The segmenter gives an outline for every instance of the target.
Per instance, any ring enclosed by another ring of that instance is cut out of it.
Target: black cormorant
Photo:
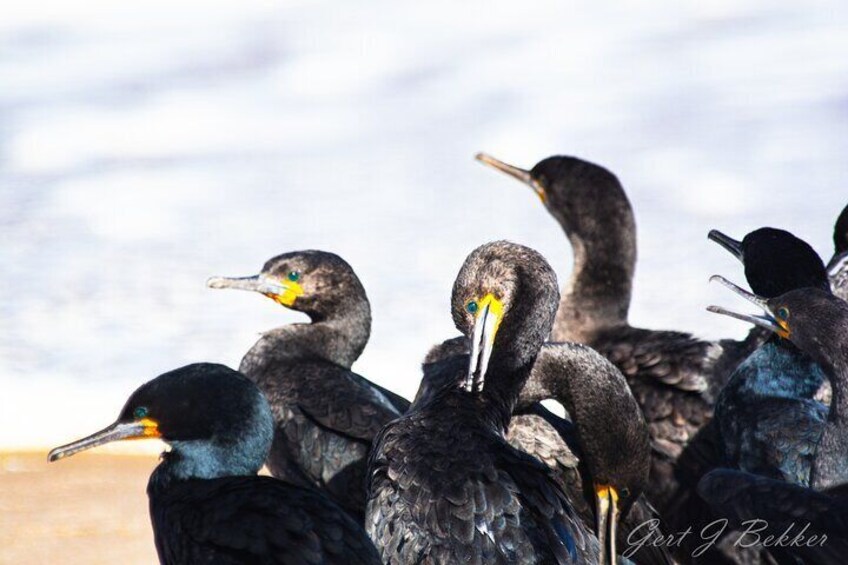
[[[648,422],[654,455],[648,492],[649,498],[661,507],[675,489],[674,462],[688,441],[712,416],[712,393],[716,393],[722,384],[717,376],[727,373],[755,347],[732,342],[718,343],[700,340],[687,333],[641,329],[630,326],[627,320],[636,260],[636,231],[634,215],[626,194],[615,175],[603,167],[572,157],[558,156],[545,159],[528,171],[507,164],[485,154],[478,154],[477,159],[517,179],[531,187],[564,230],[573,248],[573,268],[571,276],[563,291],[551,339],[555,341],[574,341],[589,345],[611,360],[624,374]]]
[[[581,517],[591,525],[593,513],[596,518],[595,530],[599,537],[602,551],[601,562],[606,562],[605,555],[616,556],[616,544],[637,563],[671,563],[666,548],[644,545],[640,548],[630,547],[629,534],[659,516],[643,495],[648,484],[651,461],[650,437],[645,419],[622,374],[611,362],[588,346],[574,343],[550,343],[543,346],[527,382],[522,390],[516,410],[517,416],[510,424],[508,435],[512,444],[552,466]],[[548,398],[563,404],[570,420],[563,420],[541,408],[537,403]],[[576,456],[582,464],[569,468],[563,463]],[[590,505],[581,504],[584,493],[589,494]],[[617,526],[621,518],[623,527],[618,531]]]
[[[386,563],[595,563],[600,555],[596,537],[582,524],[547,466],[509,445],[503,437],[515,404],[553,322],[559,293],[553,270],[536,251],[508,242],[495,242],[481,246],[468,256],[453,286],[452,309],[455,326],[471,341],[471,353],[450,355],[425,365],[425,378],[435,385],[417,399],[407,414],[387,425],[376,439],[369,463],[369,489],[366,528]]]
[[[641,564],[671,562],[666,548],[647,545],[632,549],[628,537],[633,530],[651,520],[658,519],[658,515],[642,494],[647,483],[650,466],[650,448],[647,424],[620,371],[605,358],[587,346],[573,343],[545,343],[541,349],[527,382],[522,390],[507,431],[506,437],[510,444],[549,466],[585,525],[597,532],[617,531],[618,535],[611,535],[608,547],[601,538],[602,562],[608,555],[616,555],[615,541],[622,552]],[[433,374],[427,366],[452,356],[468,355],[468,340],[464,336],[448,340],[432,348],[424,361],[427,377],[422,381],[415,402],[421,402],[441,386],[434,378],[452,379],[450,374]],[[565,407],[571,420],[560,418],[538,403],[547,399],[557,400]],[[623,527],[617,530],[617,516]]]
[[[280,255],[267,261],[259,275],[241,278],[212,278],[207,282],[211,288],[231,288],[256,291],[291,309],[308,314],[312,323],[290,324],[265,333],[243,358],[239,370],[258,385],[269,399],[276,423],[274,442],[267,463],[272,474],[296,484],[317,486],[327,492],[331,498],[359,519],[363,516],[365,501],[365,474],[368,452],[374,437],[385,424],[407,410],[409,402],[367,380],[349,369],[363,351],[370,335],[371,319],[370,306],[364,289],[352,268],[338,255],[321,251],[301,251]]]
[[[772,299],[757,296],[721,279],[731,290],[764,309],[764,315],[744,315],[713,306],[710,310],[754,323],[790,340],[821,365],[833,388],[833,399],[812,464],[810,488],[748,473],[724,469],[713,471],[700,482],[699,492],[718,512],[738,522],[755,519],[764,520],[763,534],[780,534],[790,524],[799,529],[809,526],[807,536],[824,534],[830,537],[824,544],[784,547],[785,551],[814,563],[842,563],[848,548],[848,467],[845,463],[848,458],[848,342],[844,338],[848,333],[848,303],[821,289],[811,288],[798,289]]]
[[[148,486],[149,506],[157,551],[162,564],[209,563],[234,564],[355,563],[376,565],[380,559],[361,526],[317,490],[294,486],[273,478],[256,476],[272,444],[273,420],[268,403],[257,387],[240,373],[218,364],[194,364],[163,374],[140,387],[130,396],[116,422],[98,433],[50,451],[50,462],[116,440],[159,437],[171,446],[151,475]]]
[[[848,342],[845,338],[848,333],[848,303],[834,296],[828,291],[815,288],[797,289],[776,298],[767,299],[748,292],[720,276],[714,278],[741,296],[764,309],[766,314],[762,316],[740,314],[712,305],[710,311],[727,315],[762,326],[793,342],[796,346],[809,355],[823,368],[832,388],[832,399],[811,466],[809,483],[811,487],[818,490],[830,488],[848,483],[848,416]]]
[[[715,409],[715,418],[723,456],[720,465],[801,484],[808,485],[810,466],[827,412],[827,407],[813,398],[825,380],[824,372],[815,361],[782,335],[771,333],[767,341],[738,366],[718,397]],[[740,242],[714,229],[708,237],[718,243],[743,263],[747,281],[754,293],[767,298],[774,298],[795,289],[811,287],[829,292],[828,276],[823,263],[812,247],[789,232],[772,228],[761,228],[746,235]]]

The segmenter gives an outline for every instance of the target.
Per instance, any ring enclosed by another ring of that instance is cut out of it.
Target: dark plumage
[[[298,487],[271,478],[255,476],[265,459],[273,438],[273,420],[267,401],[255,385],[239,373],[219,364],[194,364],[164,374],[141,386],[130,396],[116,423],[97,434],[51,451],[49,459],[53,461],[110,441],[140,437],[159,437],[172,446],[152,474],[148,486],[151,517],[159,560],[165,564],[206,563],[236,564],[379,563],[377,553],[360,526],[343,511],[319,492]]]
[[[755,323],[789,339],[822,366],[833,388],[833,400],[814,457],[810,474],[811,489],[780,481],[727,470],[715,471],[706,476],[699,488],[701,494],[717,511],[734,519],[762,518],[768,520],[770,533],[788,523],[809,521],[814,533],[826,533],[830,536],[824,550],[813,555],[788,547],[786,551],[814,562],[839,563],[843,561],[848,540],[845,515],[846,501],[844,495],[848,486],[848,414],[848,343],[843,337],[848,334],[848,303],[823,290],[814,288],[797,289],[776,298],[768,299],[754,295],[726,283],[736,292],[764,309],[765,316],[753,316],[738,314],[716,307],[710,310]]]
[[[604,540],[608,521],[613,536],[617,531],[617,547],[639,563],[671,563],[665,548],[644,546],[634,554],[628,543],[629,533],[649,519],[658,518],[655,511],[642,495],[648,484],[651,461],[650,437],[644,417],[620,371],[599,353],[584,345],[572,343],[558,343],[544,345],[521,395],[516,411],[529,410],[528,414],[512,421],[508,432],[513,444],[549,464],[555,461],[559,479],[586,524],[591,524],[596,516],[599,521],[595,530]],[[559,401],[567,411],[570,422],[539,410],[536,403],[547,398]],[[564,464],[575,452],[582,465],[569,468]],[[620,516],[623,528],[616,528]],[[547,438],[543,444],[539,438]]]
[[[848,301],[848,206],[846,206],[841,213],[834,227],[834,254],[828,265],[828,271],[833,293],[844,300]]]
[[[456,326],[471,342],[470,356],[455,339],[448,347],[451,353],[430,358],[424,367],[426,386],[406,415],[387,425],[376,439],[369,466],[369,497],[366,528],[386,563],[581,563],[598,560],[598,541],[583,525],[546,465],[509,445],[503,438],[515,402],[552,324],[558,297],[555,274],[537,252],[508,242],[495,242],[477,248],[466,260],[456,280],[451,303]]]
[[[700,340],[686,333],[640,329],[630,326],[627,319],[636,260],[636,228],[632,208],[622,187],[615,175],[603,167],[572,157],[550,157],[540,162],[528,172],[485,155],[478,155],[478,159],[528,184],[540,197],[552,216],[560,223],[571,243],[574,258],[572,274],[563,291],[551,340],[586,343],[609,359],[621,370],[646,418],[651,435],[653,452],[651,476],[648,491],[649,498],[662,507],[675,488],[674,461],[692,436],[712,417],[712,393],[717,392],[723,382],[718,376],[727,373],[753,349],[752,345],[733,342],[716,343]]]
[[[268,261],[258,276],[239,279],[215,278],[207,283],[213,288],[236,288],[258,291],[287,307],[308,314],[312,323],[287,325],[265,333],[243,358],[239,369],[259,386],[269,399],[276,424],[274,442],[267,463],[272,475],[300,485],[318,486],[353,515],[361,519],[365,505],[365,471],[371,442],[382,426],[407,410],[408,401],[374,384],[349,369],[359,356],[369,339],[371,321],[370,306],[364,289],[350,266],[335,254],[319,251],[303,251],[280,255]]]
[[[617,545],[621,553],[631,554],[627,537],[633,529],[649,520],[658,518],[657,513],[642,494],[647,483],[650,466],[649,436],[644,418],[622,375],[609,361],[587,346],[572,343],[548,344],[543,345],[514,411],[506,436],[511,445],[533,456],[550,468],[587,528],[598,531],[596,521],[598,500],[595,485],[612,485],[616,490],[622,527],[618,528]],[[461,337],[448,340],[432,348],[425,359],[425,373],[429,364],[455,356],[468,355],[468,338]],[[631,556],[638,563],[670,563],[666,548],[645,545]],[[558,417],[539,404],[543,399],[555,399],[565,406],[570,420]],[[440,385],[431,376],[422,382],[415,403],[434,393]]]
[[[804,485],[808,484],[810,467],[827,413],[827,407],[814,399],[826,376],[814,360],[782,336],[772,333],[766,342],[738,366],[717,400],[715,412],[723,460],[717,464]],[[812,287],[829,293],[829,284],[824,265],[812,247],[788,232],[772,228],[762,228],[747,234],[741,243],[713,229],[710,236],[743,262],[747,281],[755,294],[772,299],[794,289]]]

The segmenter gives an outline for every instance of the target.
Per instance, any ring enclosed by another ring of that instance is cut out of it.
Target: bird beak
[[[600,548],[599,565],[616,564],[617,558],[616,540],[617,532],[617,524],[619,517],[618,494],[615,488],[609,485],[603,485],[595,484],[595,490],[596,498],[597,532]]]
[[[260,273],[261,274],[245,277],[213,277],[207,280],[207,287],[219,289],[237,289],[257,292],[266,296],[287,307],[291,307],[299,296],[303,295],[304,291],[300,284],[290,281],[282,280]]]
[[[468,374],[464,386],[466,392],[477,392],[482,390],[496,335],[503,317],[503,304],[490,293],[485,296],[479,303],[479,308],[475,318],[472,337],[472,347]]]
[[[740,261],[744,262],[744,257],[741,242],[734,239],[717,230],[713,229],[709,233],[707,238],[717,243],[732,254]]]
[[[544,204],[547,199],[545,191],[541,184],[535,179],[534,179],[529,171],[508,164],[484,153],[478,153],[475,157],[475,159],[486,165],[494,168],[513,177],[532,188]]]
[[[141,439],[161,437],[157,422],[149,418],[145,418],[140,420],[131,422],[117,422],[102,430],[82,439],[53,449],[48,453],[48,461],[52,462],[107,443],[127,439]]]
[[[715,281],[720,283],[735,293],[761,308],[764,311],[764,315],[753,315],[737,313],[718,306],[708,306],[707,310],[711,312],[731,317],[763,327],[775,333],[784,338],[788,338],[790,334],[788,322],[776,319],[772,316],[766,299],[749,292],[741,288],[723,277],[719,275],[713,275],[710,279],[711,282]]]

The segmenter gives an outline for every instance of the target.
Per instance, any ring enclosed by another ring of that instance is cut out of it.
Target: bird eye
[[[780,307],[776,312],[776,317],[781,320],[784,321],[788,320],[790,313],[788,308],[784,307]]]
[[[289,280],[293,282],[297,282],[299,280],[300,274],[299,272],[295,271],[290,271],[287,276],[288,280]]]
[[[147,416],[149,410],[145,407],[142,406],[138,407],[134,410],[134,415],[136,419],[141,419]]]
[[[467,311],[472,314],[476,313],[478,309],[478,305],[476,301],[472,300],[467,303],[466,308]]]

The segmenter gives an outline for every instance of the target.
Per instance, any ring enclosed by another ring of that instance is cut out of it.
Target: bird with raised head
[[[51,462],[112,441],[159,437],[171,447],[150,477],[147,490],[155,543],[161,564],[209,563],[233,564],[354,563],[376,565],[380,559],[361,526],[320,492],[268,477],[256,476],[270,450],[273,434],[273,420],[269,405],[259,389],[243,375],[222,365],[197,363],[168,372],[142,385],[130,396],[114,424],[90,436],[52,450],[48,457]]]
[[[280,255],[268,260],[258,275],[238,278],[214,277],[207,282],[210,287],[255,291],[290,309],[305,313],[310,319],[310,323],[289,324],[264,333],[242,360],[239,370],[258,385],[270,402],[276,423],[274,441],[267,463],[272,475],[297,484],[318,487],[358,519],[362,518],[365,505],[365,471],[372,440],[383,426],[406,411],[410,402],[351,371],[351,366],[364,350],[370,335],[371,321],[370,305],[362,284],[348,263],[335,254],[322,251],[299,251]]]
[[[575,157],[557,156],[546,158],[527,171],[484,154],[478,154],[476,159],[528,185],[564,230],[573,251],[572,274],[563,289],[551,338],[554,342],[571,341],[589,345],[613,362],[625,376],[649,426],[653,454],[650,480],[647,491],[650,499],[661,508],[677,488],[674,473],[674,462],[690,439],[712,416],[712,394],[718,391],[723,381],[717,378],[754,349],[734,342],[720,343],[701,340],[683,332],[647,330],[630,326],[628,319],[637,254],[635,217],[630,203],[617,177],[606,168]]]
[[[816,362],[784,335],[770,332],[767,340],[736,369],[718,397],[715,409],[715,420],[720,438],[722,457],[716,464],[804,485],[808,484],[811,464],[827,413],[827,407],[814,398],[825,380],[824,372]],[[830,293],[828,277],[824,264],[812,247],[789,232],[773,228],[759,228],[738,241],[716,230],[710,231],[709,238],[718,243],[743,263],[747,282],[754,293],[765,298],[775,298],[795,289],[814,288]]]
[[[718,276],[723,285],[763,309],[763,315],[742,314],[712,305],[708,310],[756,324],[789,340],[819,363],[831,384],[833,392],[832,400],[812,462],[809,488],[784,481],[735,470],[719,469],[706,475],[699,485],[699,492],[716,511],[737,523],[754,519],[765,520],[762,535],[781,535],[790,526],[805,530],[808,541],[811,535],[828,536],[824,543],[792,545],[781,549],[785,553],[810,563],[841,563],[848,548],[848,469],[844,462],[848,459],[848,340],[848,303],[826,291],[816,288],[798,289],[770,299],[750,293]]]

